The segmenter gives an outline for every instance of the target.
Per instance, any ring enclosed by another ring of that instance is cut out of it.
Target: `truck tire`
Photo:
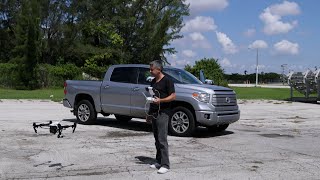
[[[183,137],[192,135],[195,129],[195,120],[193,115],[191,111],[187,108],[180,106],[173,108],[172,114],[169,120],[169,123],[168,128],[170,133],[175,136],[181,136]]]
[[[133,118],[128,116],[122,115],[115,115],[116,119],[121,122],[127,122],[131,120]]]
[[[81,100],[76,106],[76,113],[77,121],[82,124],[90,124],[96,120],[97,118],[97,114],[92,104],[89,100]]]
[[[227,129],[229,125],[230,124],[224,124],[222,125],[216,125],[208,127],[209,131],[214,132],[221,132]]]

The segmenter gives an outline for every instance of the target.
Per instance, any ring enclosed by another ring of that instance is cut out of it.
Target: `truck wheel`
[[[132,117],[121,115],[115,115],[116,119],[121,122],[127,122],[131,120],[132,118]]]
[[[222,125],[216,125],[208,127],[209,131],[216,132],[221,132],[227,129],[229,125],[230,124],[224,124]]]
[[[178,106],[180,107],[175,107],[173,110],[171,118],[169,119],[169,123],[168,127],[171,134],[177,136],[190,136],[194,132],[195,126],[195,122],[194,117],[191,111],[188,109],[184,107]]]
[[[94,108],[91,102],[87,100],[82,100],[77,104],[76,109],[76,113],[77,121],[80,123],[85,124],[89,124],[96,120],[97,116],[97,113],[96,113]]]

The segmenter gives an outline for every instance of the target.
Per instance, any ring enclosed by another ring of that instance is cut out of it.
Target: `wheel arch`
[[[94,101],[91,95],[82,93],[81,94],[77,94],[75,98],[74,105],[74,109],[75,107],[76,108],[78,103],[82,100],[88,100],[93,106],[93,107],[95,110],[96,112],[96,109]],[[76,111],[75,112],[75,108],[74,111],[74,115]]]

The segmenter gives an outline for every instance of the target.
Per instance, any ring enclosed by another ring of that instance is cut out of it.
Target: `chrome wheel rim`
[[[90,111],[89,107],[85,104],[81,104],[78,108],[78,117],[80,121],[85,122],[89,119],[90,115]]]
[[[175,132],[176,131],[178,133],[185,133],[188,129],[190,125],[189,119],[186,113],[182,112],[183,111],[179,111],[175,113],[174,113],[171,119],[171,125]]]

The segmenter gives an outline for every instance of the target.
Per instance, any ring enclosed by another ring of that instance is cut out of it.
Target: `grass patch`
[[[284,88],[271,88],[251,87],[230,87],[236,92],[238,100],[239,99],[257,99],[276,100],[288,100],[290,97],[290,89]],[[294,90],[294,94],[293,92],[294,97],[304,97],[304,95]]]
[[[237,94],[237,98],[240,99],[255,99],[278,100],[286,100],[290,98],[290,89],[282,88],[271,88],[249,87],[231,87]],[[50,99],[54,101],[61,101],[64,97],[63,88],[58,88],[60,89],[43,89],[28,91],[30,90],[22,90],[4,89],[0,89],[0,99]],[[294,97],[303,97],[303,95],[296,91],[294,91]],[[49,96],[53,95],[53,97],[52,98]]]
[[[4,89],[0,89],[0,99],[50,99],[54,101],[61,101],[64,97],[63,89],[61,88],[57,89],[49,89],[29,90],[22,90]],[[53,97],[49,97],[52,96],[53,94]]]

